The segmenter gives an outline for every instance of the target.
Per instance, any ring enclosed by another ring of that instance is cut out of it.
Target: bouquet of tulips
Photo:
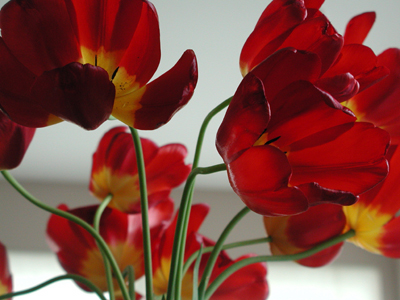
[[[160,37],[157,13],[153,5],[145,0],[11,0],[0,10],[0,169],[5,179],[32,204],[50,213],[46,234],[48,242],[66,273],[25,291],[13,291],[5,246],[0,244],[0,300],[32,292],[60,280],[72,279],[84,290],[96,293],[100,299],[197,300],[267,299],[269,293],[266,262],[291,260],[304,266],[321,267],[337,258],[345,240],[372,252],[393,258],[400,258],[400,218],[396,215],[400,208],[400,152],[397,148],[400,141],[400,49],[391,48],[378,55],[363,43],[375,20],[375,13],[363,13],[350,20],[343,35],[338,33],[320,9],[325,0],[271,0],[242,48],[240,63],[243,80],[230,98],[222,102],[206,116],[200,130],[193,160],[188,165],[186,147],[180,144],[158,145],[149,139],[141,138],[138,130],[155,130],[170,120],[193,96],[198,78],[196,57],[192,50],[187,50],[170,70],[150,82],[160,62]],[[27,191],[9,172],[20,164],[37,129],[67,120],[87,130],[96,130],[103,122],[123,122],[105,133],[94,154],[89,189],[101,204],[75,208],[63,204],[56,208],[45,204]],[[196,175],[226,172],[233,190],[245,205],[222,230],[216,242],[198,232],[209,210],[208,204],[192,204]],[[230,243],[224,242],[232,229],[250,211],[262,216],[267,235],[256,239]],[[204,135],[211,119],[226,108],[225,115],[216,135],[216,147],[222,159],[219,165],[199,166]],[[269,243],[271,253],[260,256],[250,254],[232,259],[224,250],[258,243]],[[185,183],[178,210],[170,196],[171,189]],[[146,285],[145,295],[138,294],[134,283],[144,275]]]

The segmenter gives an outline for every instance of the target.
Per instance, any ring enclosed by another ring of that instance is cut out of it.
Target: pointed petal
[[[18,1],[14,0],[9,2],[1,9],[0,16],[0,20],[1,34],[7,46],[20,62],[24,65],[37,76],[41,75],[43,72],[62,67],[74,61],[79,61],[81,56],[73,27],[66,6],[65,1],[59,0],[50,1],[40,0],[26,0]]]
[[[115,86],[109,81],[107,72],[101,68],[93,66],[88,64],[84,65],[77,63],[71,63],[64,67],[45,72],[36,79],[35,83],[32,87],[32,97],[36,98],[37,102],[49,112],[63,119],[74,123],[86,129],[91,130],[96,128],[109,118],[111,113],[115,95]]]
[[[247,74],[251,70],[275,51],[276,51],[293,29],[296,26],[302,22],[306,16],[306,9],[303,2],[298,0],[294,1],[277,1],[275,0],[270,3],[261,16],[253,32],[251,33],[243,47],[240,57],[240,66],[243,76]]]
[[[287,215],[298,213],[304,211],[308,208],[307,200],[304,194],[296,188],[288,187],[288,182],[291,175],[291,167],[288,162],[285,154],[273,146],[265,145],[250,148],[241,154],[238,158],[227,165],[229,180],[233,189],[247,206],[255,212],[266,216]]]
[[[310,136],[291,145],[288,154],[287,152],[288,159],[293,169],[293,173],[290,182],[291,185],[297,185],[310,182],[316,182],[325,188],[337,190],[347,191],[357,195],[371,188],[385,178],[387,174],[387,163],[385,159],[386,150],[389,143],[389,137],[387,133],[369,123],[362,123],[358,122],[339,125]]]
[[[36,128],[30,128],[18,125],[12,121],[5,115],[0,111],[0,141],[1,139],[0,148],[0,170],[5,170],[12,169],[16,167],[20,164],[31,141],[35,132]]]
[[[113,115],[129,126],[139,129],[148,130],[156,129],[168,122],[177,111],[187,104],[193,94],[197,81],[197,65],[196,58],[193,51],[187,50],[173,68],[146,86],[132,93],[116,98],[113,110]]]
[[[270,116],[269,106],[264,94],[263,86],[259,79],[250,72],[242,81],[237,90],[229,106],[222,123],[219,128],[216,139],[216,146],[219,153],[227,164],[232,161],[246,149],[251,147],[257,140],[264,131],[268,124]]]
[[[363,44],[364,41],[372,27],[375,21],[376,17],[376,12],[367,12],[356,16],[351,19],[347,25],[345,32],[344,37],[345,44]]]

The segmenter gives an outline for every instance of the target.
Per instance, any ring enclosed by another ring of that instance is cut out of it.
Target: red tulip
[[[1,295],[12,292],[12,277],[10,273],[9,268],[7,254],[5,246],[1,243],[0,244],[0,295]]]
[[[0,109],[0,141],[1,139],[0,148],[0,170],[4,170],[16,168],[21,162],[24,156],[26,151],[29,146],[35,132],[36,128],[30,128],[19,125],[10,120]]]
[[[136,156],[132,137],[130,133],[126,132],[127,127],[116,127],[107,132],[103,137],[99,144],[98,148],[93,156],[93,161],[91,179],[89,188],[92,194],[102,201],[108,194],[112,194],[113,198],[110,204],[111,207],[116,208],[124,212],[133,213],[140,211],[140,194]],[[191,165],[186,165],[184,161],[187,154],[185,146],[178,144],[170,144],[160,147],[148,139],[141,139],[146,172],[148,198],[150,207],[151,206],[169,195],[172,189],[180,185],[187,177],[191,169]]]
[[[56,253],[61,264],[67,273],[76,274],[86,277],[99,287],[102,291],[107,291],[107,286],[102,257],[92,236],[79,226],[59,216],[52,215],[49,220],[47,227],[47,238],[51,249]],[[100,234],[108,245],[122,272],[128,265],[132,265],[135,272],[135,278],[137,279],[144,275],[144,268],[142,223],[140,214],[126,214],[115,209],[110,208],[106,208],[102,216],[100,223]],[[168,198],[149,209],[150,230],[152,243],[152,247],[157,247],[160,239],[160,235],[164,222],[168,221],[172,217],[173,207],[173,201]],[[64,204],[58,208],[69,212],[81,218],[90,224],[92,223],[97,206],[90,206],[69,210]],[[83,289],[87,290],[86,286],[78,283]],[[118,284],[114,282],[115,289],[118,291]]]
[[[400,202],[398,198],[400,191],[400,187],[398,183],[400,176],[400,152],[397,146],[391,146],[388,156],[389,158],[390,171],[388,177],[380,184],[371,190],[361,195],[359,201],[354,205],[344,208],[344,212],[347,220],[347,228],[355,229],[355,236],[348,240],[351,242],[371,252],[394,258],[400,258],[400,218],[397,214],[400,209]]]
[[[237,271],[225,280],[209,299],[214,300],[227,300],[246,299],[263,300],[267,298],[269,290],[266,279],[267,271],[264,263],[256,263],[243,268]],[[175,217],[174,221],[167,227],[163,233],[159,248],[153,257],[154,262],[153,267],[153,273],[154,291],[156,295],[162,295],[167,291],[174,236],[177,218]],[[197,204],[192,207],[187,235],[187,240],[185,250],[185,260],[189,258],[192,254],[200,249],[202,244],[204,247],[216,245],[213,241],[198,233],[199,228],[203,222],[209,210],[208,206],[204,204]],[[252,255],[245,255],[233,261],[225,252],[221,252],[218,258],[210,279],[210,283],[225,269],[237,261]],[[183,278],[182,291],[182,300],[192,300],[193,281],[194,263],[189,269]],[[203,273],[209,254],[204,254],[200,264],[199,279]]]
[[[219,152],[227,166],[229,179],[233,189],[250,209],[265,216],[288,215],[299,213],[316,204],[329,202],[345,205],[354,204],[357,195],[369,189],[381,181],[387,175],[386,149],[389,143],[389,137],[387,133],[369,123],[356,122],[354,115],[328,94],[315,87],[311,82],[320,72],[321,64],[316,54],[288,49],[282,49],[272,55],[251,71],[243,80],[233,98],[217,134],[216,144]]]
[[[305,212],[294,216],[276,217],[264,217],[264,223],[268,236],[272,238],[270,245],[272,255],[287,255],[299,253],[310,249],[321,243],[341,234],[346,224],[346,220],[341,206],[330,204],[324,204],[312,207]],[[307,258],[296,261],[304,266],[317,267],[325,265],[331,262],[339,255],[343,242],[341,242],[317,253]]]
[[[0,105],[13,121],[28,127],[42,127],[66,120],[77,124],[87,129],[95,129],[112,114],[126,124],[139,129],[154,129],[168,122],[175,112],[187,103],[191,97],[197,81],[197,64],[193,51],[187,50],[174,67],[159,78],[147,84],[157,69],[160,59],[160,47],[158,19],[154,6],[146,0],[99,1],[89,0],[26,0],[22,1],[11,0],[0,11],[1,36],[0,41]]]

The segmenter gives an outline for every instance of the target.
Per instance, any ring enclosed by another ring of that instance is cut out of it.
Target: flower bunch
[[[193,161],[188,165],[186,146],[179,144],[168,144],[160,147],[153,141],[140,137],[137,129],[156,129],[165,123],[191,99],[197,82],[197,63],[193,50],[187,50],[173,68],[149,83],[160,61],[159,23],[154,6],[146,0],[11,0],[0,10],[0,76],[5,79],[0,82],[0,169],[6,180],[32,204],[51,213],[46,230],[48,244],[67,274],[49,280],[40,287],[62,279],[73,279],[83,290],[95,292],[102,300],[106,291],[111,300],[157,299],[182,300],[266,299],[269,293],[266,262],[273,260],[292,260],[311,268],[325,265],[336,259],[346,239],[371,252],[394,258],[400,258],[399,189],[397,183],[400,173],[398,97],[400,93],[400,49],[389,49],[377,56],[363,43],[375,20],[375,13],[365,13],[351,19],[343,35],[339,34],[320,10],[323,0],[273,0],[264,11],[242,49],[240,63],[243,79],[233,96],[220,104],[207,115],[201,128]],[[89,191],[101,204],[70,209],[65,203],[56,208],[46,205],[25,190],[8,172],[20,164],[37,128],[68,121],[92,131],[112,116],[128,126],[117,126],[105,133],[93,155]],[[208,204],[192,204],[196,175],[226,171],[231,187],[246,206],[228,223],[216,242],[199,232],[209,210]],[[226,113],[216,135],[216,148],[223,162],[215,166],[199,167],[200,153],[206,128],[211,118],[227,107]],[[251,210],[262,219],[268,236],[227,244],[226,239],[233,228]],[[4,246],[0,243],[0,299],[12,298],[11,278]],[[258,243],[269,243],[271,255],[246,254],[232,259],[226,249]],[[182,198],[176,213],[170,191],[184,183]],[[135,281],[143,276],[146,283],[145,296],[135,290]]]

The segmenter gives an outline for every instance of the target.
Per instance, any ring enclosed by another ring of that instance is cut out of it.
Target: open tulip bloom
[[[371,252],[400,259],[399,183],[400,177],[400,49],[388,49],[377,55],[363,43],[375,20],[375,12],[363,13],[350,20],[343,35],[337,32],[328,19],[320,10],[323,0],[271,0],[244,44],[240,57],[240,68],[243,78],[236,91],[207,115],[201,127],[193,161],[188,161],[186,146],[175,143],[160,146],[152,140],[140,137],[137,129],[153,130],[163,125],[190,100],[197,82],[197,63],[193,50],[187,50],[170,70],[151,81],[160,61],[160,43],[158,17],[154,6],[146,0],[11,0],[0,10],[0,170],[5,179],[28,201],[51,214],[46,229],[47,241],[66,273],[25,291],[12,291],[10,272],[4,245],[0,244],[0,300],[37,290],[60,280],[71,279],[85,291],[93,292],[103,300],[129,300],[265,300],[269,294],[266,262],[291,260],[308,267],[321,267],[335,260],[347,240]],[[106,132],[94,150],[88,191],[101,203],[70,209],[65,203],[56,208],[45,204],[24,189],[9,172],[21,163],[36,129],[66,120],[89,130],[95,129],[112,116],[123,123]],[[244,208],[236,213],[215,242],[199,231],[210,209],[207,204],[193,204],[195,178],[200,174],[205,175],[225,171],[232,189],[244,203]],[[199,168],[200,154],[206,129],[210,119],[227,107],[226,113],[216,135],[216,147],[222,163]],[[245,215],[254,212],[268,235],[250,240],[239,236],[235,242],[226,243],[229,234]],[[270,253],[261,255],[245,254],[231,259],[227,249],[269,242]],[[175,213],[171,191],[183,184],[181,201]],[[135,281],[144,277],[145,291],[136,290]]]

